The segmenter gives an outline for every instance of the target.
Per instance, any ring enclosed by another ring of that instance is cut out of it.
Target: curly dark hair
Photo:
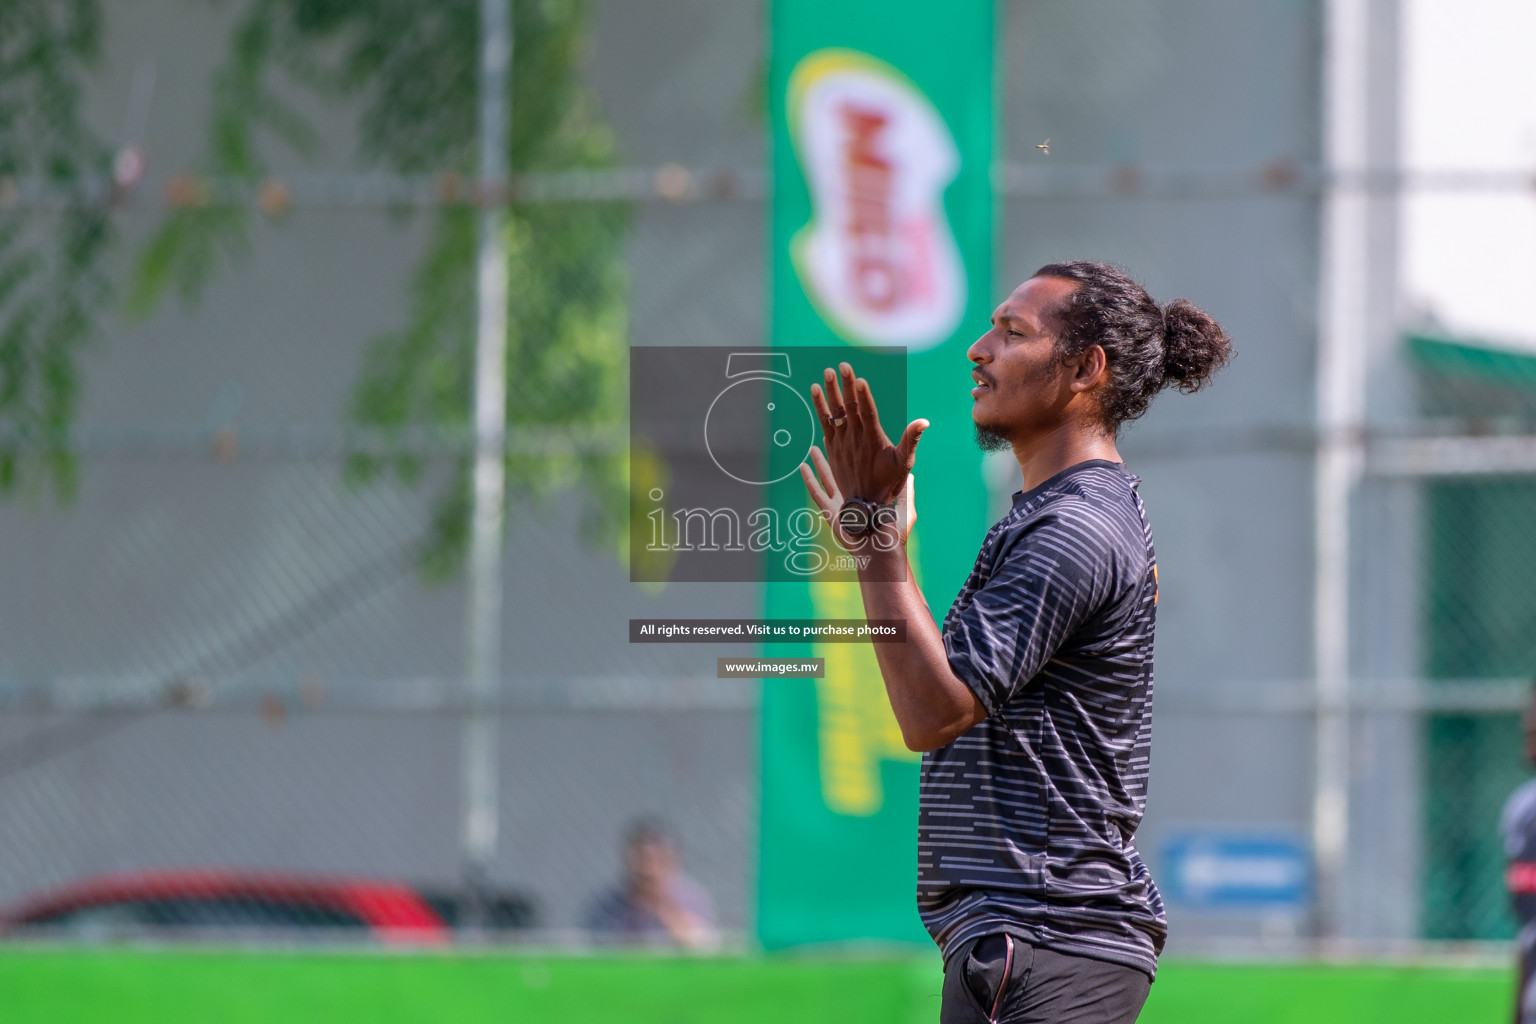
[[[1122,269],[1105,263],[1078,260],[1047,264],[1035,272],[1034,276],[1067,279],[1079,285],[1054,313],[1057,325],[1057,350],[1064,358],[1076,355],[1097,343],[1106,354],[1108,379],[1099,396],[1104,426],[1114,434],[1122,425],[1143,415],[1154,395],[1167,386],[1176,386],[1183,394],[1198,391],[1232,358],[1234,351],[1230,337],[1210,315],[1182,297],[1162,307]]]

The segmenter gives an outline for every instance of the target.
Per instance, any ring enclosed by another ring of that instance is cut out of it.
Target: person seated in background
[[[623,876],[619,884],[599,895],[586,916],[586,928],[602,941],[655,945],[673,945],[690,949],[709,949],[718,943],[711,900],[706,890],[680,870],[675,844],[668,830],[656,819],[639,819],[628,828],[622,850]]]

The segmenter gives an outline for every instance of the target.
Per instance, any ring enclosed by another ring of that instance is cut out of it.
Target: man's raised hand
[[[849,537],[841,528],[839,513],[844,501],[825,457],[819,448],[811,447],[811,460],[815,467],[802,463],[799,468],[808,492],[829,525],[837,542],[847,551],[865,550],[870,537]],[[894,531],[873,543],[880,550],[895,550],[896,546],[904,545],[916,520],[914,477],[909,473],[896,500],[896,521],[880,529]]]
[[[829,367],[824,372],[824,385],[811,385],[812,401],[821,424],[834,487],[842,499],[857,497],[880,503],[891,502],[900,493],[913,466],[917,444],[930,422],[922,418],[906,425],[899,444],[892,443],[880,424],[877,408],[867,380],[856,378],[848,362],[839,364],[841,377]],[[810,469],[802,464],[802,474],[811,485]]]

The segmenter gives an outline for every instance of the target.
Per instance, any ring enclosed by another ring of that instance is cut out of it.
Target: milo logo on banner
[[[788,83],[788,128],[806,178],[812,206],[811,220],[791,241],[791,257],[804,290],[825,320],[843,337],[857,343],[903,344],[916,351],[938,345],[954,331],[963,315],[966,297],[966,273],[944,206],[944,192],[960,171],[959,152],[951,132],[929,98],[896,68],[856,50],[838,48],[813,51],[795,66]]]

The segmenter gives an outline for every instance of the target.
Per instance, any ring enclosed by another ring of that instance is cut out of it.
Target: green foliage
[[[0,190],[13,197],[17,180],[40,180],[70,196],[59,210],[0,208],[0,491],[8,491],[28,477],[51,477],[60,498],[71,494],[76,471],[67,436],[79,396],[78,355],[91,336],[94,315],[109,295],[100,263],[111,237],[105,205],[89,196],[89,180],[104,173],[108,155],[79,117],[81,78],[98,53],[101,16],[96,0],[0,0]]]
[[[476,0],[249,0],[234,34],[231,57],[217,78],[207,171],[252,180],[264,174],[260,140],[265,132],[303,153],[313,148],[314,133],[278,92],[298,88],[358,103],[362,158],[400,173],[447,171],[471,177],[476,163],[479,6]],[[509,257],[508,422],[515,439],[519,427],[566,432],[622,424],[625,337],[622,244],[627,211],[611,202],[514,203],[505,221]],[[474,357],[476,217],[470,206],[440,207],[427,248],[415,272],[406,324],[370,343],[349,407],[352,424],[392,436],[423,427],[466,438],[470,427]],[[571,0],[515,0],[509,160],[513,173],[599,168],[613,163],[613,141],[577,76],[585,6]],[[131,302],[148,310],[170,289],[194,299],[217,265],[246,247],[249,212],[190,206],[171,215],[141,255]],[[617,543],[624,490],[621,458],[584,455],[567,446],[564,451],[516,452],[508,459],[508,490],[513,504],[574,483],[585,495],[590,536]],[[356,457],[347,464],[348,478],[360,484],[390,473],[407,485],[438,489],[421,563],[429,576],[444,577],[460,564],[467,540],[469,465],[467,455],[441,467],[404,454],[393,458]]]

